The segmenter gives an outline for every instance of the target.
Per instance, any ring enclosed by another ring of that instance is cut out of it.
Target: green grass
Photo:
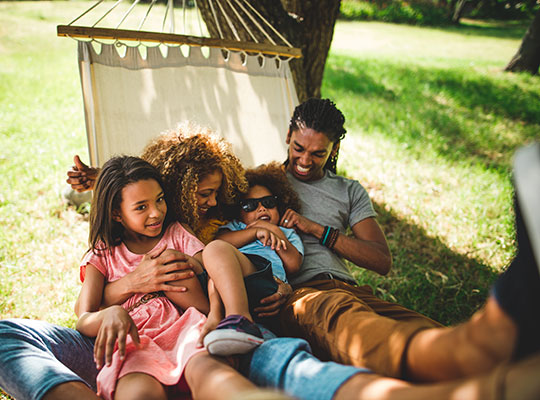
[[[523,144],[540,137],[540,80],[536,77],[501,72],[519,45],[520,35],[515,25],[488,24],[484,27],[471,24],[459,29],[423,28],[377,23],[347,23],[338,25],[323,84],[323,95],[335,99],[347,117],[348,137],[344,140],[340,170],[360,180],[367,187],[379,213],[379,220],[385,231],[394,256],[394,269],[387,278],[355,269],[358,278],[374,286],[382,296],[422,312],[446,324],[459,322],[470,316],[485,300],[491,282],[508,263],[515,252],[512,203],[511,167],[514,150]]]
[[[470,22],[459,28],[424,28],[378,23],[339,22],[325,74],[322,94],[335,100],[347,117],[348,134],[342,146],[339,170],[360,180],[371,195],[394,256],[394,270],[385,278],[355,268],[357,278],[376,287],[378,293],[448,324],[466,319],[485,300],[489,285],[515,253],[512,211],[511,159],[516,147],[540,136],[540,78],[500,71],[516,50],[526,26],[511,24],[475,24]],[[55,25],[67,23],[89,5],[83,2],[0,2],[0,209],[0,318],[29,317],[72,326],[75,320],[72,307],[79,290],[78,261],[86,248],[87,222],[61,199],[65,176],[73,154],[87,155],[84,121],[74,40],[56,37]]]

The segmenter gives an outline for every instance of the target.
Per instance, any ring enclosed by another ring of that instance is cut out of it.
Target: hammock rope
[[[157,0],[152,0],[147,7],[146,11],[138,23],[136,29],[122,28],[140,4],[140,0],[133,0],[126,11],[112,27],[99,27],[105,24],[105,19],[111,16],[124,0],[117,0],[101,15],[92,23],[85,25],[74,25],[80,20],[96,10],[98,6],[103,5],[104,0],[98,1],[67,25],[58,25],[57,30],[58,36],[66,36],[75,39],[90,39],[102,44],[101,40],[111,40],[120,45],[127,41],[136,42],[141,45],[151,42],[167,45],[182,45],[215,47],[230,51],[238,51],[242,53],[259,53],[265,56],[280,56],[288,59],[301,57],[300,49],[295,48],[246,0],[227,0],[223,3],[219,1],[208,0],[208,5],[219,39],[203,35],[201,12],[197,0],[194,1],[194,12],[197,17],[199,31],[197,36],[187,34],[187,0],[182,0],[183,17],[180,21],[180,34],[176,33],[176,23],[174,7],[174,0],[167,0],[161,26],[161,31],[143,30],[143,26],[149,22],[151,13]],[[224,26],[219,22],[223,20],[234,39],[225,39]],[[243,29],[250,41],[242,41],[239,29]],[[261,42],[260,37],[265,37],[265,43]],[[225,4],[229,7],[231,11],[227,11]],[[258,31],[259,35],[254,31],[253,27]]]

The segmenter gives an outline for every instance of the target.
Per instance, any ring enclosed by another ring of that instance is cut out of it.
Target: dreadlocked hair
[[[247,180],[249,188],[256,186],[262,186],[268,189],[271,193],[277,197],[277,205],[280,217],[289,208],[295,211],[299,212],[301,207],[298,195],[288,180],[285,172],[281,164],[276,162],[261,165],[257,167],[246,170],[245,176]],[[238,219],[240,215],[240,206],[230,207],[228,219]]]
[[[217,171],[222,172],[223,180],[218,192],[217,199],[218,206],[210,209],[208,217],[222,218],[222,206],[235,203],[238,194],[247,191],[247,183],[244,175],[245,171],[239,160],[232,152],[231,145],[208,128],[202,127],[191,122],[186,122],[179,125],[176,130],[163,133],[150,143],[143,152],[142,157],[157,168],[162,175],[164,184],[164,188],[168,195],[168,203],[174,219],[187,224],[198,234],[202,227],[200,223],[196,198],[199,182],[209,175]]]
[[[317,132],[321,132],[325,134],[331,142],[335,144],[341,141],[345,137],[346,131],[344,127],[345,118],[342,112],[336,107],[335,103],[328,99],[310,98],[295,108],[293,115],[290,121],[289,133],[301,129],[310,128]],[[329,157],[324,167],[332,172],[336,173],[337,160],[338,156],[337,151],[334,157]]]

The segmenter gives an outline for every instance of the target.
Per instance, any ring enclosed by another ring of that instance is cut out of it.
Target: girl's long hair
[[[152,165],[138,157],[126,156],[118,156],[110,159],[103,166],[98,176],[93,195],[89,219],[89,250],[96,252],[111,249],[121,243],[124,229],[122,225],[113,219],[113,214],[119,211],[122,200],[122,189],[128,185],[143,180],[155,180],[163,188],[163,184],[160,174]],[[164,229],[169,221],[166,217]]]

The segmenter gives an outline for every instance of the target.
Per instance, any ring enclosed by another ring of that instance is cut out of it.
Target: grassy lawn
[[[323,96],[332,98],[346,115],[348,134],[342,146],[339,168],[344,173],[359,180],[368,189],[394,254],[394,270],[382,278],[356,268],[354,272],[360,281],[373,285],[380,296],[397,301],[446,324],[459,322],[471,315],[485,301],[490,283],[515,254],[512,206],[511,166],[514,149],[540,136],[540,78],[501,72],[518,47],[526,26],[516,25],[467,23],[461,28],[423,28],[377,23],[340,22],[337,26],[323,85]],[[70,326],[75,322],[72,307],[79,290],[78,261],[86,249],[88,223],[62,200],[66,172],[75,153],[87,159],[86,138],[74,40],[56,37],[55,25],[68,23],[90,5],[84,2],[0,2],[0,199],[0,317],[37,318]]]

